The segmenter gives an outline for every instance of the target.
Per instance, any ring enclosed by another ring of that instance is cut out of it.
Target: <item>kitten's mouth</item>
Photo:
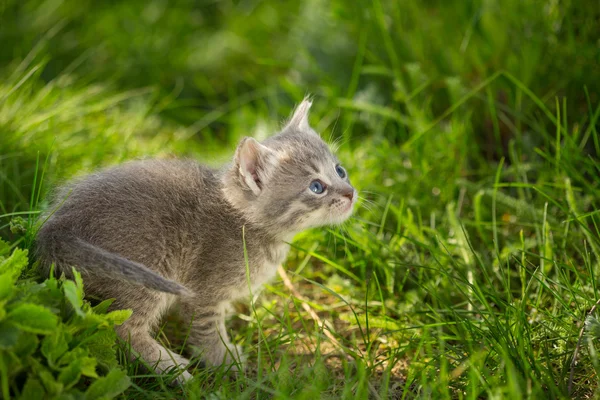
[[[356,193],[351,200],[346,201],[344,206],[342,206],[341,213],[340,211],[341,216],[344,220],[348,218],[349,218],[353,211],[354,206],[356,202]]]
[[[351,213],[355,202],[356,201],[352,200],[350,202],[349,200],[343,210],[343,213]]]

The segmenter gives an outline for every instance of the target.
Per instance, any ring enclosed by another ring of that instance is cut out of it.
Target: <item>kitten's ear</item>
[[[239,144],[235,154],[235,162],[243,181],[255,195],[259,194],[264,184],[267,180],[270,172],[276,161],[272,150],[250,137],[245,137]]]
[[[309,111],[312,105],[312,102],[307,96],[296,108],[290,120],[286,126],[286,128],[294,128],[298,130],[305,131],[310,129],[308,118]]]

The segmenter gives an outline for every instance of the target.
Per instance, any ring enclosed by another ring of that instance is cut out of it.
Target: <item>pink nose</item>
[[[351,189],[347,189],[341,192],[342,196],[347,198],[351,201],[353,200],[354,194],[354,190],[350,188]]]

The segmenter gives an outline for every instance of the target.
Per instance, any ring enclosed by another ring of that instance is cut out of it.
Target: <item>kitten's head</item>
[[[228,201],[254,223],[269,227],[281,233],[295,233],[311,227],[342,223],[350,216],[357,197],[356,191],[351,185],[346,171],[324,141],[320,137],[308,124],[308,112],[311,106],[311,101],[305,99],[296,109],[290,120],[280,133],[260,143],[249,137],[243,139],[237,148],[233,163],[224,175],[224,183],[223,190]]]

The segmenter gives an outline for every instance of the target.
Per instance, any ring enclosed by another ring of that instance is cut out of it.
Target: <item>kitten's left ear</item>
[[[267,182],[276,163],[276,158],[272,150],[250,137],[245,137],[239,144],[235,154],[235,162],[243,181],[248,188],[256,195],[260,193],[265,183]]]
[[[291,118],[285,128],[289,128],[291,127],[303,131],[310,130],[308,118],[309,111],[312,105],[312,101],[306,96],[303,101],[297,106]]]

